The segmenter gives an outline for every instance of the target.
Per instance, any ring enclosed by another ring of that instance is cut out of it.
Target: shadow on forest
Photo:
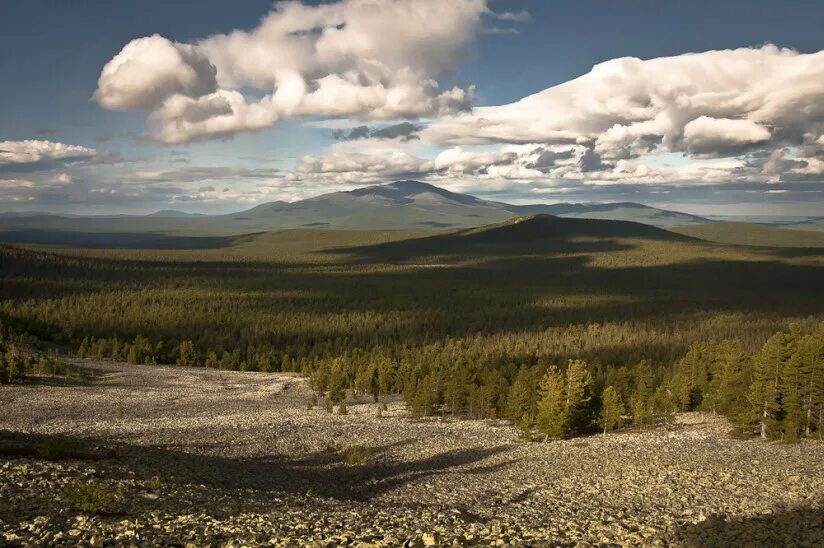
[[[20,433],[0,430],[0,457],[42,458],[44,447],[62,446],[66,448],[59,458],[88,460],[113,459],[145,481],[158,475],[164,482],[191,485],[203,485],[217,489],[250,489],[303,495],[310,493],[317,496],[342,500],[367,501],[381,494],[401,487],[406,484],[442,474],[453,473],[461,466],[460,473],[481,474],[491,473],[511,465],[512,460],[486,465],[480,464],[483,460],[507,452],[508,446],[443,451],[433,456],[411,461],[391,461],[386,454],[394,445],[371,447],[374,455],[362,464],[347,465],[345,450],[316,453],[292,459],[272,457],[246,458],[231,458],[191,453],[164,447],[108,443],[101,440]]]
[[[226,248],[253,240],[260,232],[234,236],[185,236],[171,235],[161,232],[80,232],[31,229],[0,231],[0,242],[56,245],[98,249],[123,249],[188,250]]]
[[[739,546],[821,546],[824,542],[824,508],[792,507],[790,508],[778,508],[771,514],[740,518],[728,519],[712,516],[700,523],[684,525],[675,533],[682,544],[692,547]]]
[[[488,231],[467,231],[344,249],[326,249],[322,253],[339,254],[343,261],[322,265],[308,263],[132,260],[63,257],[46,253],[10,250],[7,255],[0,297],[16,300],[48,296],[64,297],[115,289],[132,290],[136,287],[166,289],[191,288],[185,306],[193,312],[208,309],[221,299],[232,301],[229,309],[242,309],[252,321],[277,313],[305,314],[306,324],[282,327],[274,344],[288,348],[341,338],[357,337],[363,347],[387,340],[417,343],[480,333],[488,335],[610,322],[654,323],[675,330],[703,315],[736,313],[770,317],[819,315],[824,304],[824,264],[785,262],[780,256],[804,258],[803,250],[782,250],[770,255],[764,250],[728,258],[701,258],[701,249],[690,240],[662,230],[629,223],[631,231],[653,231],[646,239],[672,241],[674,260],[654,264],[610,263],[610,253],[643,247],[642,239],[580,238],[578,232],[547,237],[526,235],[515,239]],[[193,339],[219,325],[221,334],[210,338],[215,347],[230,347],[236,325],[221,326],[222,316],[191,314],[173,326],[148,325],[139,332],[156,340]],[[29,318],[24,328],[46,340],[60,332],[44,320]],[[434,251],[449,259],[445,268],[420,268],[410,265],[430,257]],[[346,315],[362,314],[367,317],[362,326],[352,323]],[[653,359],[684,348],[659,348]],[[169,292],[155,302],[177,302]],[[111,334],[110,330],[91,328],[90,333]],[[624,346],[615,350],[632,351]]]

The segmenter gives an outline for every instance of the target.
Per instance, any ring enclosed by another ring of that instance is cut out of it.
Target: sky
[[[268,201],[293,201],[324,193],[410,178],[486,198],[515,203],[598,202],[630,201],[705,215],[824,215],[824,2],[809,0],[581,0],[340,0],[328,2],[145,0],[141,2],[0,0],[0,211],[44,211],[79,214],[144,213],[165,209],[210,213],[237,211]]]

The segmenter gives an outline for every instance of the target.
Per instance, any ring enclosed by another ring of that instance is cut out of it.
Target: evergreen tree
[[[635,387],[630,400],[633,423],[637,426],[642,428],[653,423],[654,418],[650,408],[650,401],[653,383],[651,368],[646,360],[643,360],[636,365],[636,374]]]
[[[697,408],[702,402],[709,380],[707,345],[703,343],[695,343],[689,346],[687,354],[676,363],[672,381],[673,391],[682,410],[691,411]]]
[[[759,431],[762,438],[766,439],[771,430],[779,431],[783,417],[781,398],[781,379],[785,364],[789,358],[789,350],[785,333],[779,332],[769,338],[758,352],[753,356],[753,379],[747,394],[747,400],[749,404],[751,420],[759,425]]]
[[[8,364],[7,363],[4,349],[2,344],[0,344],[0,384],[4,384],[9,382]]]
[[[591,404],[591,391],[592,377],[587,365],[583,360],[570,360],[566,370],[566,412],[570,433],[577,433],[586,429],[592,421]]]
[[[654,419],[658,419],[663,424],[668,425],[674,422],[677,409],[677,402],[670,390],[663,386],[658,386],[650,398],[649,407]]]
[[[18,349],[15,345],[9,345],[5,355],[5,368],[7,372],[7,382],[14,382],[23,380],[26,372],[26,360],[22,353]]]
[[[84,337],[80,345],[77,353],[77,357],[82,359],[86,357],[89,353],[90,349],[90,342],[88,337]]]
[[[179,348],[179,352],[178,365],[185,366],[193,366],[197,365],[197,354],[193,342],[189,340],[180,341]]]
[[[797,363],[792,366],[797,369],[800,377],[799,396],[801,400],[804,417],[804,431],[806,436],[811,436],[815,423],[814,417],[822,400],[821,387],[821,378],[824,373],[824,340],[814,334],[809,334],[799,339],[796,351],[789,360]]]
[[[599,423],[603,428],[604,436],[609,431],[613,430],[622,423],[622,415],[626,412],[619,393],[613,386],[609,386],[602,392],[601,403],[601,409],[599,419]]]
[[[535,374],[533,368],[523,364],[519,369],[518,373],[508,393],[506,407],[506,416],[513,421],[521,420],[525,414],[530,425],[534,423],[537,405],[537,390]]]
[[[112,360],[118,360],[122,359],[122,347],[121,342],[118,337],[113,337],[112,342],[110,347],[111,349],[111,354],[110,356]]]
[[[346,370],[344,362],[342,358],[336,358],[332,363],[328,383],[329,400],[333,403],[338,403],[344,400],[345,396],[345,390],[347,385]]]
[[[551,365],[542,379],[539,388],[539,398],[537,409],[536,425],[539,431],[545,434],[547,438],[562,438],[566,435],[568,422],[566,403],[566,396],[563,375],[556,365]]]

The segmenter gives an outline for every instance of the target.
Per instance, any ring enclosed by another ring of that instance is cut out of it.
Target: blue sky
[[[352,32],[313,46],[288,64],[280,60],[296,49],[289,43],[257,30],[265,16],[273,29],[293,14],[266,1],[229,2],[210,0],[139,2],[1,0],[0,14],[0,210],[41,209],[66,212],[149,211],[169,207],[191,211],[232,211],[272,199],[293,199],[412,175],[452,189],[515,202],[600,201],[631,200],[701,213],[824,214],[822,111],[822,64],[824,3],[811,1],[508,1],[456,0],[430,21],[409,18],[429,32],[382,36],[382,28],[399,19],[386,2],[376,4],[388,19],[349,7],[365,0],[326,3],[327,13],[313,1],[299,13],[313,29],[343,27]],[[114,72],[104,85],[98,81],[106,63],[127,58],[140,62],[141,77],[157,69],[156,79],[135,83],[134,72]],[[307,87],[299,99],[267,102],[291,81],[279,76],[287,70]],[[674,114],[673,105],[718,93],[724,108],[704,104]],[[178,76],[193,67],[213,67],[215,74],[193,83]],[[380,131],[407,122],[417,128],[405,137],[379,138]],[[647,60],[669,56],[670,62],[632,66],[615,61],[623,56]],[[319,85],[326,77],[348,78],[357,83],[342,101],[341,80]],[[164,73],[163,56],[183,51],[181,64]],[[121,53],[125,45],[154,35],[131,57]],[[669,104],[667,80],[679,82],[681,99]],[[648,109],[646,115],[620,111],[629,99]],[[236,51],[225,34],[245,32],[244,45]],[[684,53],[728,52],[685,62]],[[570,97],[565,84],[590,73]],[[793,104],[807,110],[805,121],[789,115]],[[545,95],[526,107],[516,102],[536,92]],[[795,91],[776,98],[764,90],[783,87]],[[366,137],[347,140],[352,128],[365,127]],[[755,97],[743,107],[725,95]],[[373,48],[350,49],[360,39],[375,43]],[[590,71],[601,62],[609,69],[606,77]],[[703,64],[719,79],[708,86]],[[618,106],[606,116],[601,107],[614,100]],[[439,2],[420,0],[432,12]],[[570,119],[564,105],[581,113]],[[638,88],[632,78],[650,79]],[[375,86],[387,97],[374,98]],[[168,93],[149,98],[160,87]]]

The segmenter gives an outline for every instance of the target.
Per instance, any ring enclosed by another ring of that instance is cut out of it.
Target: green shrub
[[[72,510],[88,513],[111,513],[117,510],[123,495],[123,490],[108,488],[92,481],[85,481],[78,479],[73,479],[63,490],[62,495],[62,499]]]
[[[356,445],[349,448],[346,452],[346,463],[353,466],[363,464],[367,461],[372,459],[374,455],[374,452],[372,448]]]

